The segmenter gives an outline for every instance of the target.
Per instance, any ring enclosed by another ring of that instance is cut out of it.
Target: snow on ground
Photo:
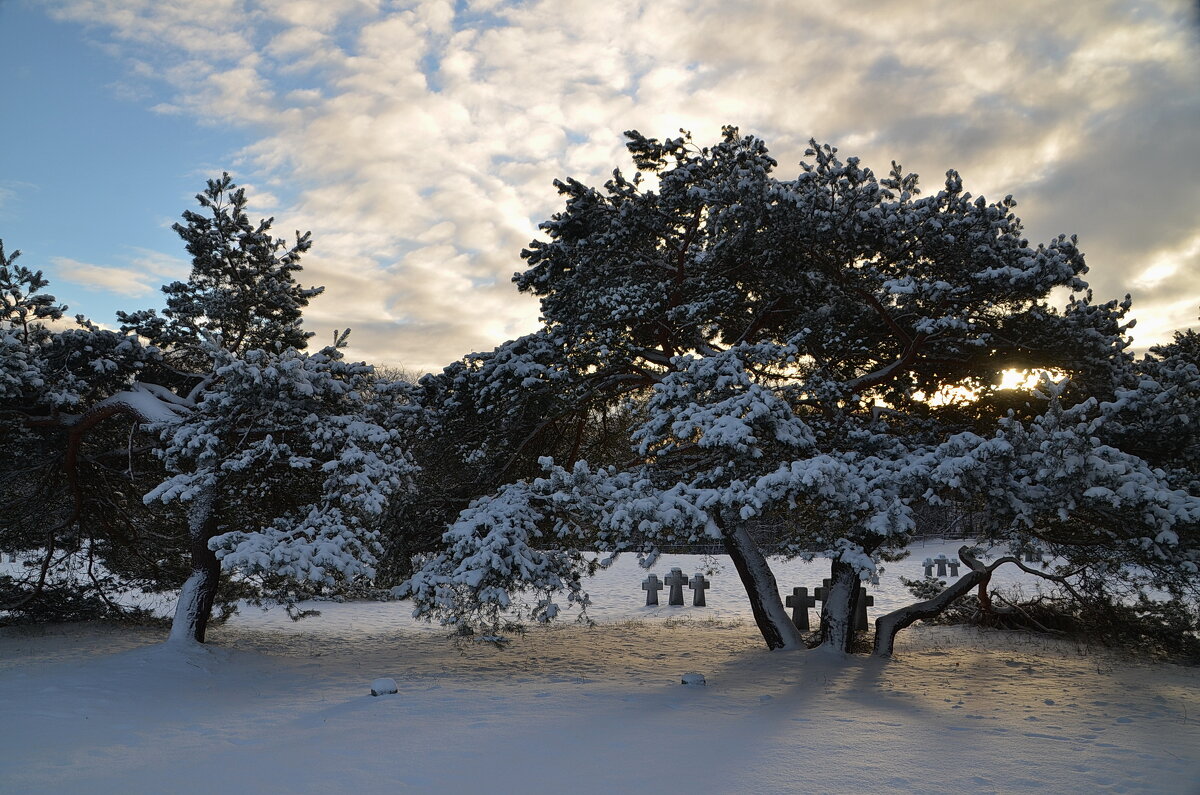
[[[532,630],[502,649],[479,643],[454,644],[438,629],[414,630],[401,603],[322,603],[323,616],[292,624],[277,611],[252,611],[212,631],[208,647],[166,647],[162,630],[91,624],[0,632],[0,791],[17,793],[246,792],[641,793],[675,789],[689,793],[904,792],[1200,793],[1200,669],[1139,662],[1108,652],[1023,634],[918,626],[901,634],[893,662],[809,652],[767,653],[751,621],[734,607],[736,579],[727,563],[713,576],[708,608],[644,608],[638,569],[605,572],[592,591],[634,602],[593,611],[597,627],[567,625]],[[785,566],[775,568],[782,588],[820,584],[819,568],[806,580]],[[384,676],[397,680],[399,694],[371,697],[371,682]],[[674,564],[693,574],[698,559],[682,557],[652,567],[661,576]],[[895,570],[910,576],[928,552],[919,549]],[[704,673],[708,686],[681,686],[681,673]]]

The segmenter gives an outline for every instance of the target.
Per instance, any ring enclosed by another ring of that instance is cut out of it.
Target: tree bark
[[[988,589],[991,578],[990,570],[979,582],[977,586],[977,597],[980,603],[980,612],[986,616],[992,614],[994,610],[991,598]]]
[[[841,652],[850,652],[855,632],[855,613],[861,581],[857,571],[850,564],[834,559],[831,568],[831,585],[824,601],[821,613],[821,646]]]
[[[895,636],[901,630],[922,619],[935,617],[976,586],[987,583],[995,569],[1006,562],[1018,562],[1014,557],[1004,557],[987,566],[970,553],[970,547],[964,546],[959,549],[959,558],[970,570],[962,577],[933,598],[894,611],[876,619],[876,631],[873,654],[879,657],[890,657],[893,653]]]
[[[215,552],[209,548],[209,542],[217,533],[217,516],[214,507],[215,496],[211,490],[199,496],[192,504],[189,519],[192,565],[191,574],[181,589],[169,636],[169,642],[190,642],[203,643],[218,589],[221,567]]]
[[[777,583],[765,557],[749,535],[743,523],[736,523],[732,529],[722,527],[723,543],[740,576],[750,602],[755,621],[769,649],[798,649],[806,647],[798,630],[788,614],[779,594]]]

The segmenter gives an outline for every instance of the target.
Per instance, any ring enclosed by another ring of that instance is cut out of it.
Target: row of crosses
[[[937,577],[946,576],[948,566],[950,575],[957,578],[961,563],[956,559],[948,559],[945,554],[940,554],[935,558],[926,558],[923,562],[925,578],[933,576],[933,567],[937,566]],[[1024,549],[1024,560],[1028,563],[1042,563],[1042,550],[1035,546],[1031,546]]]
[[[808,595],[808,589],[804,587],[793,588],[792,595],[787,596],[785,601],[786,607],[792,608],[792,621],[800,631],[810,631],[808,608],[815,607],[818,601],[824,604],[829,594],[832,580],[828,579],[823,579],[823,586],[814,589],[813,595]],[[855,619],[855,630],[864,631],[868,628],[867,607],[874,605],[874,597],[866,593],[865,587],[859,587],[858,601]]]
[[[941,577],[946,575],[948,565],[950,569],[950,575],[954,577],[958,576],[960,564],[959,559],[948,559],[945,554],[940,554],[935,558],[927,558],[923,561],[925,577],[931,577],[934,565],[938,567],[937,576]]]
[[[692,602],[693,606],[701,607],[706,606],[705,590],[710,587],[709,581],[701,574],[696,574],[689,580],[680,568],[672,568],[669,574],[660,581],[656,574],[651,573],[642,584],[642,589],[646,591],[646,606],[653,606],[659,604],[658,592],[665,586],[669,587],[668,604],[672,606],[684,606],[683,585],[688,585],[693,591]]]

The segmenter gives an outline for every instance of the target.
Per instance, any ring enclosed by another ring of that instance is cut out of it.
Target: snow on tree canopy
[[[273,574],[326,586],[371,577],[379,548],[377,520],[392,495],[406,488],[415,466],[400,440],[413,408],[402,393],[408,386],[376,378],[370,365],[345,362],[336,347],[309,354],[290,349],[279,352],[252,350],[239,357],[212,345],[216,380],[186,419],[163,429],[163,458],[175,474],[145,496],[147,500],[192,502],[212,488],[227,494],[232,504],[225,531],[209,542],[226,568],[239,568],[251,574]],[[257,522],[258,529],[232,529]],[[298,501],[292,496],[298,489],[303,496]]]
[[[1022,414],[1005,417],[1009,399],[998,387],[1006,368],[1053,370],[1079,390],[1110,391],[1127,379],[1132,366],[1123,319],[1130,301],[1094,303],[1083,277],[1087,267],[1073,237],[1060,236],[1034,247],[1025,239],[1010,196],[994,204],[965,192],[960,175],[950,170],[940,191],[921,197],[917,178],[894,163],[886,178],[814,141],[796,179],[781,180],[763,142],[728,127],[718,144],[701,148],[688,136],[660,141],[631,131],[628,147],[639,172],[629,179],[618,170],[600,189],[570,179],[555,182],[566,203],[522,254],[529,268],[513,277],[520,290],[539,296],[544,327],[535,336],[555,344],[526,352],[503,345],[494,356],[558,395],[557,417],[576,416],[581,426],[613,406],[624,406],[633,420],[626,451],[589,462],[543,460],[541,478],[526,474],[476,502],[448,527],[444,552],[430,559],[408,584],[419,613],[457,622],[514,602],[523,588],[577,592],[585,564],[571,555],[581,550],[632,551],[653,556],[659,545],[719,537],[736,563],[766,642],[773,648],[798,644],[763,554],[831,555],[833,584],[821,626],[827,644],[848,649],[859,580],[872,578],[883,558],[902,549],[915,526],[914,505],[956,503],[989,518],[989,532],[1019,542],[1042,529],[1078,521],[1139,559],[1193,566],[1194,544],[1177,544],[1181,525],[1195,524],[1195,498],[1171,488],[1157,469],[1095,438],[1108,418],[1074,396],[1023,394]],[[505,403],[514,417],[529,398],[512,379],[481,382],[456,399]],[[971,393],[972,401],[929,402],[930,396]],[[1064,310],[1048,302],[1056,287],[1071,295]],[[535,447],[536,426],[509,459]]]

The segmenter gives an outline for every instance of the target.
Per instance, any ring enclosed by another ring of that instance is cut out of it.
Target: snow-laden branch
[[[193,401],[180,397],[164,387],[156,384],[136,382],[128,391],[120,392],[96,404],[93,411],[102,411],[106,409],[118,407],[137,417],[143,423],[158,425],[170,425],[178,422],[192,411],[196,405]]]

